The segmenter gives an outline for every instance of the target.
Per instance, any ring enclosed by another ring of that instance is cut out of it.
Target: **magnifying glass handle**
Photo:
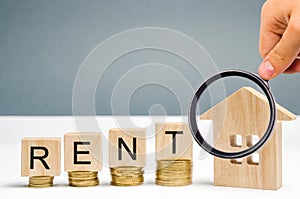
[[[255,75],[262,80],[267,87],[269,89],[270,89],[270,85],[269,80],[265,80],[261,78],[258,74],[255,73],[254,75]],[[299,57],[300,59],[300,56]]]

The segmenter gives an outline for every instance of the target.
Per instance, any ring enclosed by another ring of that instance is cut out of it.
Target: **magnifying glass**
[[[249,72],[241,70],[227,70],[229,71],[224,71],[217,74],[211,77],[202,83],[198,88],[194,94],[190,105],[189,116],[189,121],[190,129],[195,140],[204,150],[213,155],[221,158],[230,159],[236,159],[240,158],[245,157],[255,152],[264,146],[270,137],[274,129],[275,124],[276,120],[276,104],[273,96],[271,92],[269,83],[261,78],[256,74]],[[204,92],[211,84],[220,79],[228,77],[231,77],[234,76],[245,78],[251,81],[261,88],[266,97],[268,101],[269,107],[270,112],[268,125],[265,132],[257,142],[252,146],[243,150],[239,151],[230,152],[218,149],[210,144],[205,140],[203,135],[200,131],[197,124],[197,116],[196,114],[197,106]]]

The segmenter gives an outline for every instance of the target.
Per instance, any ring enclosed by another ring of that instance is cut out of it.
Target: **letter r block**
[[[61,143],[60,138],[22,138],[21,165],[21,176],[25,177],[40,176],[59,176],[61,169]]]
[[[146,165],[146,130],[141,128],[142,129],[110,129],[109,134],[109,161],[110,167],[130,166],[143,167]]]
[[[102,137],[100,133],[66,133],[64,136],[64,171],[100,171],[102,168]]]
[[[187,159],[192,160],[193,142],[193,138],[191,132],[190,132],[188,124],[184,123],[157,123],[156,126],[156,160],[171,159]]]

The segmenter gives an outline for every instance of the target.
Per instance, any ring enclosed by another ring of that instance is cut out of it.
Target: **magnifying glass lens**
[[[231,74],[230,71],[226,71],[203,83],[198,89],[191,104],[190,117],[190,127],[194,137],[197,142],[206,152],[222,158],[230,158],[238,164],[240,160],[237,159],[254,153],[264,145],[272,133],[276,117],[276,113],[275,102],[266,82],[254,74],[242,71],[233,71]],[[208,124],[206,120],[212,120],[210,128],[202,128]]]

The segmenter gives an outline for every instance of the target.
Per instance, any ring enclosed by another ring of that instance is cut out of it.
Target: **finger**
[[[283,23],[281,23],[274,18],[275,13],[276,14],[273,10],[272,6],[269,6],[268,2],[267,2],[263,5],[261,13],[260,31],[259,46],[259,51],[262,58],[265,58],[270,51],[271,51],[280,40],[282,35],[286,29],[286,25]]]
[[[300,48],[300,25],[299,21],[300,17],[299,17],[296,22],[296,18],[290,20],[290,22],[286,30],[283,34],[282,38],[279,41],[269,53],[266,57],[262,64],[259,66],[259,70],[258,71],[260,76],[264,79],[268,80],[273,78],[277,76],[286,70],[292,63],[295,59],[299,52]]]
[[[289,74],[297,73],[300,72],[300,60],[298,59],[296,59],[291,65],[291,66],[284,71],[284,73]]]

